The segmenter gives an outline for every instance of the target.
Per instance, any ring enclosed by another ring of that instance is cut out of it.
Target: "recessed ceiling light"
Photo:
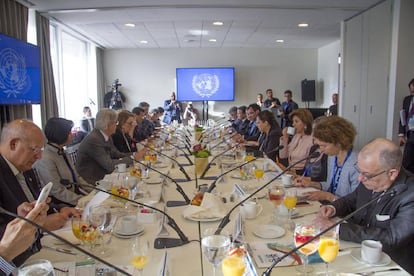
[[[142,44],[148,44],[148,41],[144,40],[138,41]]]
[[[220,21],[217,21],[213,22],[213,25],[216,26],[223,26],[224,24],[224,23]]]
[[[135,24],[131,23],[127,23],[123,25],[126,27],[130,27],[131,28],[135,27]]]
[[[208,35],[208,31],[206,30],[189,30],[189,34],[196,36]]]
[[[217,40],[215,39],[209,39],[209,42],[217,42]]]
[[[297,25],[299,26],[298,27],[304,28],[309,26],[309,24],[307,23],[301,23]]]
[[[284,40],[282,39],[277,39],[276,42],[279,43],[284,43]]]

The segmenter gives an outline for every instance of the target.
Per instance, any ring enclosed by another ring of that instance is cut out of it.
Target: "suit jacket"
[[[382,197],[379,201],[375,202],[355,215],[346,223],[341,224],[340,233],[340,239],[360,243],[364,240],[371,239],[380,241],[383,245],[383,250],[396,262],[411,274],[414,274],[414,263],[411,259],[414,246],[414,176],[402,169],[399,176],[390,188],[391,189],[399,187],[402,188],[407,187],[394,196],[388,195]],[[336,215],[342,217],[350,213],[372,199],[372,191],[366,189],[364,185],[360,184],[354,192],[331,203],[336,209]]]
[[[80,123],[80,127],[83,132],[88,133],[92,131],[95,126],[95,119],[93,118],[87,118],[85,117],[81,119]],[[92,125],[92,128],[89,122],[90,121]]]
[[[125,152],[123,153],[131,152],[135,152],[137,151],[135,143],[128,134],[126,134],[124,135],[121,130],[117,128],[115,133],[112,135],[112,139],[115,146],[120,152]]]
[[[13,172],[2,155],[0,155],[0,206],[10,212],[15,213],[17,212],[17,207],[22,203],[28,201],[18,181]],[[40,184],[33,170],[30,170],[24,173],[25,178],[28,186],[34,197],[37,198],[40,191]],[[14,259],[13,262],[16,266],[20,266],[23,262],[33,254],[39,251],[41,247],[40,241],[40,237],[39,237],[32,246]],[[0,214],[0,235],[3,236],[7,223],[8,223],[15,218],[4,214]]]
[[[100,130],[95,128],[89,135],[84,138],[79,147],[76,168],[78,172],[87,182],[92,184],[99,180],[103,179],[104,176],[113,172],[116,164],[124,163],[128,165],[132,164],[133,160],[130,158],[131,154],[119,152],[114,145],[111,136],[107,142]]]
[[[155,127],[152,121],[148,120],[149,119],[144,118],[144,120],[139,124],[135,127],[133,135],[133,139],[136,141],[142,141],[146,139],[154,133]]]
[[[249,128],[250,121],[246,119],[245,119],[239,123],[235,129],[237,133],[241,134],[243,136],[248,132]]]
[[[271,128],[268,134],[266,134],[263,140],[260,144],[259,146],[259,150],[265,152],[268,157],[269,158],[274,161],[276,160],[276,156],[278,155],[278,151],[274,151],[275,148],[279,146],[280,138],[282,134],[281,128],[277,125],[277,126]]]
[[[260,132],[257,126],[255,121],[251,122],[249,122],[249,126],[248,126],[246,134],[244,135],[244,139],[247,141],[257,141],[260,135]]]
[[[403,100],[403,104],[402,108],[405,112],[405,118],[406,125],[404,126],[403,127],[402,123],[400,118],[399,125],[399,134],[407,134],[407,127],[405,126],[408,124],[408,120],[409,110],[412,98],[414,96],[410,95],[408,96],[406,96]]]
[[[59,200],[70,205],[76,206],[78,201],[82,196],[75,193],[74,190],[74,185],[67,185],[72,187],[68,188],[63,184],[74,184],[72,183],[89,184],[81,178],[71,160],[69,157],[67,158],[75,174],[76,180],[74,179],[70,170],[63,157],[64,152],[60,153],[58,149],[48,144],[47,144],[42,154],[42,158],[35,162],[34,166],[39,176],[42,186],[52,181],[53,185],[50,194]]]
[[[170,106],[171,100],[166,100],[164,103],[164,115],[163,122],[167,124],[170,124],[173,120],[177,120],[179,124],[180,122],[181,124],[181,114],[183,111],[182,107],[180,102],[176,101],[176,104]],[[178,103],[178,107],[177,105]]]

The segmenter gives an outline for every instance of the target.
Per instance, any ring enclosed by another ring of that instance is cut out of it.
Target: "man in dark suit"
[[[176,121],[180,124],[182,122],[181,118],[183,110],[180,102],[177,101],[175,92],[172,92],[170,99],[165,101],[164,104],[164,109],[165,111],[163,121],[164,123],[169,125],[170,124],[174,121]]]
[[[16,214],[18,206],[24,202],[31,202],[38,198],[40,191],[40,182],[31,166],[41,157],[45,140],[42,130],[32,122],[22,119],[9,122],[2,130],[0,141],[0,206],[5,209]],[[43,226],[49,230],[55,230],[61,228],[68,220],[70,216],[78,216],[79,212],[75,208],[62,207],[59,212],[48,215]],[[40,249],[40,238],[27,250],[12,261],[18,266],[24,262],[28,257]],[[13,218],[6,215],[0,215],[0,236],[4,233],[6,226]],[[56,210],[60,207],[56,205],[51,206],[51,210]]]
[[[282,129],[286,127],[292,126],[292,122],[290,121],[289,114],[293,111],[299,108],[297,103],[292,100],[292,91],[290,90],[286,90],[284,93],[284,95],[286,99],[287,100],[283,102],[281,108],[281,127]]]
[[[116,164],[124,163],[128,165],[132,165],[133,161],[132,157],[137,160],[143,160],[146,150],[146,149],[133,153],[123,153],[117,150],[112,141],[111,135],[115,133],[118,115],[116,110],[103,108],[97,113],[96,120],[96,127],[81,143],[79,147],[76,168],[79,174],[89,183],[94,183],[99,180],[103,179],[104,176],[113,172]]]
[[[83,132],[88,133],[92,131],[95,126],[95,120],[92,116],[90,107],[89,106],[85,106],[83,109],[83,113],[84,115],[80,123],[80,127]]]
[[[340,239],[359,243],[368,239],[377,240],[382,243],[384,252],[411,274],[414,274],[414,264],[411,259],[412,248],[414,247],[414,178],[412,174],[408,173],[401,167],[402,161],[402,155],[400,149],[391,141],[380,137],[366,145],[360,152],[355,167],[359,173],[358,179],[361,184],[350,194],[336,200],[328,205],[322,206],[319,213],[319,218],[321,225],[328,226],[334,224],[329,218],[336,216],[343,217],[354,211],[372,199],[392,189],[398,191],[393,195],[392,193],[385,195],[355,215],[345,223],[340,225]]]
[[[399,125],[399,140],[400,146],[405,145],[403,157],[402,166],[410,172],[414,173],[414,79],[412,79],[408,85],[410,91],[410,95],[405,97],[403,101],[403,105]]]

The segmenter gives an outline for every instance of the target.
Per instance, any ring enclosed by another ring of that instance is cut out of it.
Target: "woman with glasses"
[[[316,142],[319,146],[320,152],[328,156],[327,177],[325,182],[314,182],[307,178],[298,178],[294,181],[297,186],[306,187],[311,186],[321,190],[307,193],[308,200],[333,201],[337,198],[344,196],[355,190],[359,183],[358,178],[358,172],[354,165],[357,160],[358,153],[353,150],[353,144],[356,134],[355,128],[349,121],[337,116],[330,116],[317,121],[319,122],[313,126],[313,136]]]
[[[121,110],[118,115],[118,124],[115,132],[112,136],[113,143],[118,150],[125,153],[130,152],[135,152],[137,151],[135,142],[132,137],[133,137],[133,132],[136,125],[134,114],[126,110]]]

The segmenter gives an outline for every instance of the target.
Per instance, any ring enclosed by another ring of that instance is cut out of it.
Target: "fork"
[[[354,274],[366,276],[374,275],[376,273],[392,271],[399,271],[402,269],[398,268],[391,268],[387,269],[379,270],[363,272],[356,273]]]

